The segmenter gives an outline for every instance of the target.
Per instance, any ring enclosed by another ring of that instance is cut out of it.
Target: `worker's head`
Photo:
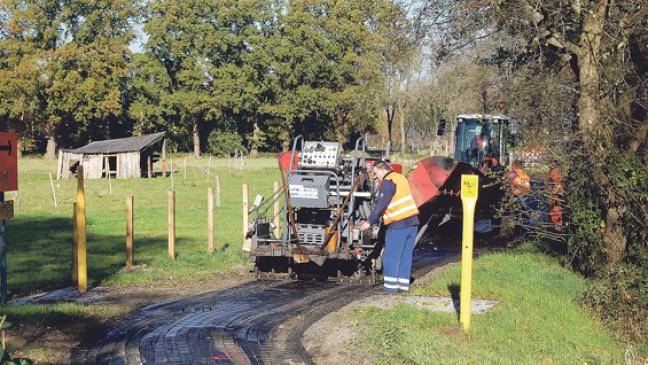
[[[514,170],[520,169],[524,166],[523,165],[521,161],[516,159],[512,162],[511,167]]]
[[[374,173],[379,180],[381,182],[384,177],[386,175],[393,170],[392,169],[391,167],[388,163],[384,161],[379,161],[381,162],[378,162],[373,165],[373,169]]]

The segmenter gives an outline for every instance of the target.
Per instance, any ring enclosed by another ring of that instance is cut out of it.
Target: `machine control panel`
[[[304,168],[323,168],[332,169],[337,167],[341,158],[342,147],[340,143],[334,142],[310,141],[306,141],[301,156],[301,166]]]

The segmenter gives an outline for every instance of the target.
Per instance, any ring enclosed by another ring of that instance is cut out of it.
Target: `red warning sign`
[[[18,190],[18,180],[17,157],[17,133],[0,133],[0,192],[13,191]]]

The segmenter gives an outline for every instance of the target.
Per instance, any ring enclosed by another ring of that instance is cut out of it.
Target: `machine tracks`
[[[116,325],[99,341],[80,346],[73,355],[72,363],[131,364],[309,364],[313,362],[301,343],[303,334],[313,322],[359,298],[380,292],[380,287],[332,282],[302,281],[273,281],[259,280],[228,289],[203,293],[171,300],[145,307]],[[437,252],[419,252],[414,256],[415,277],[419,277],[436,267],[454,259],[455,255]]]

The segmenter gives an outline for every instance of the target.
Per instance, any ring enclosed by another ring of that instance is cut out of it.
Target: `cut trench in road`
[[[303,334],[313,322],[355,300],[375,294],[381,290],[380,286],[309,281],[259,281],[244,283],[236,287],[179,298],[148,306],[125,318],[98,341],[81,345],[73,354],[72,363],[131,364],[309,364],[313,361],[302,345]],[[415,252],[413,277],[418,278],[436,267],[459,258],[455,252],[422,249]]]

